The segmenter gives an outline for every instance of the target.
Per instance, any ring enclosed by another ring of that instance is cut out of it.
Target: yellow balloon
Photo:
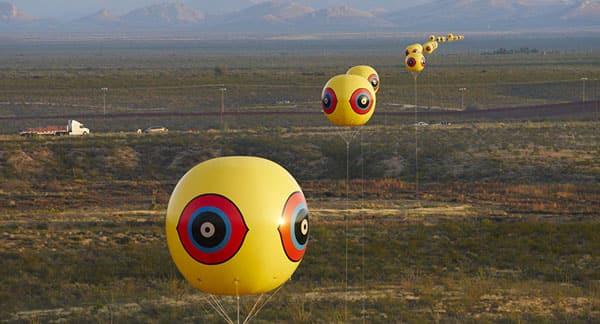
[[[375,93],[379,92],[380,86],[380,80],[379,76],[377,72],[374,68],[364,65],[359,66],[355,66],[351,68],[347,72],[347,74],[360,76],[366,79],[370,82],[374,89]]]
[[[424,70],[426,64],[426,60],[423,54],[417,53],[413,53],[406,57],[405,62],[405,66],[408,71],[414,74],[418,74]]]
[[[447,40],[445,36],[441,36],[439,37],[438,37],[437,41],[440,43],[445,43]]]
[[[376,104],[376,95],[371,83],[364,78],[354,75],[345,74],[336,76],[328,81],[323,90],[321,98],[323,112],[332,123],[337,126],[363,126],[370,120],[375,110]]]
[[[292,275],[302,260],[308,242],[309,228],[308,208],[301,189],[295,180],[284,168],[268,160],[252,157],[225,157],[210,160],[195,166],[180,179],[171,196],[168,206],[166,220],[166,234],[169,251],[178,269],[190,284],[201,291],[211,294],[237,296],[266,293],[284,284]]]
[[[437,42],[433,41],[434,42],[429,41],[431,42],[425,42],[427,43],[423,44],[423,53],[426,54],[432,54],[437,48]]]
[[[430,35],[428,39],[430,41],[436,41],[437,37],[434,35]]]
[[[450,32],[447,36],[447,40],[449,41],[453,41],[454,39],[454,35],[451,33]]]
[[[420,44],[416,43],[408,46],[405,51],[405,55],[407,56],[412,53],[422,53],[423,49],[423,46]]]

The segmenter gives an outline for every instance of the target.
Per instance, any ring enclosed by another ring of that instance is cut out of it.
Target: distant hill
[[[322,9],[314,12],[294,21],[299,26],[304,26],[308,31],[315,32],[329,32],[346,31],[348,32],[378,30],[386,30],[394,27],[394,25],[375,13],[361,10],[347,6],[341,6],[332,8]]]
[[[160,26],[169,25],[196,24],[202,22],[205,18],[204,14],[191,8],[180,2],[176,2],[174,3],[164,3],[138,9],[132,11],[121,18],[121,23],[134,26]]]
[[[600,29],[600,0],[434,0],[425,4],[406,9],[391,11],[384,8],[375,8],[371,12],[348,6],[337,6],[318,9],[290,0],[272,0],[258,3],[237,11],[216,15],[208,15],[179,1],[162,3],[133,10],[119,17],[104,9],[82,18],[69,22],[35,19],[18,10],[14,5],[7,2],[0,2],[0,32],[27,31],[89,32],[150,33],[159,32],[163,33],[184,31],[193,32],[245,32],[286,34],[344,32],[367,32],[382,31],[386,32],[445,31],[484,31],[545,30],[550,29],[561,30],[593,27]]]
[[[273,32],[275,27],[281,28],[284,27],[292,27],[294,19],[298,19],[308,14],[313,13],[316,9],[293,2],[273,0],[275,1],[268,1],[251,6],[242,10],[223,15],[223,16],[212,17],[210,24],[214,30],[235,31],[256,31]]]
[[[18,10],[16,6],[10,3],[6,2],[0,2],[0,22],[11,23],[9,22],[17,23],[21,23],[29,21],[33,19],[33,18],[22,12]]]
[[[95,13],[76,20],[62,25],[57,28],[64,30],[76,30],[79,32],[97,32],[104,31],[102,32],[117,31],[120,27],[120,17],[113,14],[105,8]]]
[[[62,25],[58,29],[67,30],[76,30],[80,32],[104,32],[153,31],[158,28],[166,31],[171,30],[179,30],[194,26],[201,23],[205,20],[205,15],[179,2],[173,3],[164,3],[136,9],[122,16],[118,16],[105,9],[103,9],[93,14]]]
[[[233,31],[246,31],[250,30],[264,32],[302,32],[355,31],[359,28],[384,28],[392,26],[384,20],[373,13],[346,6],[328,8],[319,10],[291,1],[274,0],[261,3],[237,12],[229,14],[224,17],[214,17],[219,21],[216,25],[222,30]]]
[[[561,20],[587,23],[588,24],[600,24],[600,1],[587,0],[583,0],[578,2],[573,5],[565,12],[561,16]]]
[[[120,21],[120,17],[117,16],[112,14],[111,12],[106,9],[103,9],[93,14],[82,18],[76,21],[83,23],[104,24],[111,24]]]
[[[579,27],[593,25],[600,26],[600,11],[595,12],[589,8],[597,8],[600,3],[600,0],[438,0],[427,4],[391,13],[383,16],[398,27],[407,28],[411,26],[418,25],[430,30],[444,29],[457,30],[474,30],[478,31],[493,30],[508,30],[532,28],[556,28]],[[563,24],[568,19],[568,25]]]

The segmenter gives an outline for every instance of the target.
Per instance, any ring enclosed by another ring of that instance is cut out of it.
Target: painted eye
[[[376,74],[372,74],[368,79],[371,84],[376,92],[378,91],[379,87],[379,82],[380,84],[379,78]]]
[[[248,230],[241,213],[234,203],[222,196],[213,194],[206,194],[198,197],[189,202],[181,214],[177,227],[178,236],[187,253],[198,262],[208,265],[214,265],[223,263],[232,258],[240,250]]]
[[[335,93],[332,88],[327,88],[323,91],[322,98],[322,107],[323,111],[327,114],[329,114],[333,113],[337,105],[337,98]]]
[[[309,214],[305,198],[301,192],[294,192],[288,199],[284,207],[281,222],[278,228],[284,250],[288,258],[293,262],[298,262],[303,258],[309,238]]]
[[[414,67],[417,63],[415,59],[416,58],[411,57],[407,59],[406,63],[410,68]]]
[[[422,57],[421,59],[421,63],[424,68],[426,65],[426,61],[425,57]]]
[[[357,113],[362,115],[367,113],[371,110],[373,102],[371,93],[366,89],[362,88],[355,91],[350,99],[350,103],[353,110]]]
[[[406,55],[407,57],[410,53],[409,49],[408,51],[407,49],[405,53]]]

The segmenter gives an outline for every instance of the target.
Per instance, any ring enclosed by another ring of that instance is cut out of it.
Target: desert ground
[[[600,321],[600,143],[598,111],[600,53],[548,48],[545,53],[492,55],[471,51],[444,52],[430,60],[431,72],[420,78],[419,112],[428,126],[419,127],[419,195],[415,194],[415,153],[412,78],[401,70],[395,42],[363,53],[345,42],[323,54],[321,43],[285,43],[262,47],[250,44],[245,52],[219,45],[169,46],[162,44],[105,44],[99,49],[93,45],[53,44],[12,46],[0,56],[0,145],[0,321],[9,323],[84,322],[219,322],[204,295],[187,284],[171,261],[165,240],[164,221],[168,199],[178,179],[197,163],[219,156],[252,155],[274,160],[292,173],[306,194],[311,215],[311,238],[306,256],[295,274],[253,320],[257,323],[405,322],[502,323],[539,322],[591,323]],[[340,131],[319,114],[320,90],[329,77],[359,63],[371,63],[381,72],[382,86],[376,118],[351,141],[348,162]],[[485,117],[488,109],[581,102],[582,75],[588,76],[586,108],[552,117],[541,114]],[[18,130],[66,122],[62,116],[87,116],[92,135],[81,137],[20,137]],[[227,87],[225,120],[218,115],[126,117],[129,112],[219,112],[221,87]],[[155,125],[168,126],[168,134],[136,134],[137,129]],[[344,284],[345,242],[348,238],[348,290]],[[478,115],[430,115],[426,112],[459,112],[478,111]],[[106,117],[103,113],[101,86],[109,87]],[[464,108],[454,87],[469,87]],[[242,298],[242,313],[249,311],[256,297]],[[235,299],[223,298],[224,306],[233,313]],[[237,115],[245,111],[274,112],[278,114]]]

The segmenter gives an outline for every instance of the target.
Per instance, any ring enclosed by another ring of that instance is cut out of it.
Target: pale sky
[[[123,14],[133,9],[153,4],[164,2],[174,2],[174,0],[0,0],[13,3],[20,10],[35,17],[42,18],[50,18],[69,19],[78,18],[105,8],[116,14]],[[306,1],[299,0],[294,2],[318,8],[339,5],[350,5],[357,8],[365,10],[374,10],[380,8],[398,9],[407,6],[407,1],[385,0],[304,0]],[[264,0],[179,0],[194,8],[209,13],[219,13],[238,10]],[[416,0],[409,3],[412,5],[427,2],[427,0]]]

